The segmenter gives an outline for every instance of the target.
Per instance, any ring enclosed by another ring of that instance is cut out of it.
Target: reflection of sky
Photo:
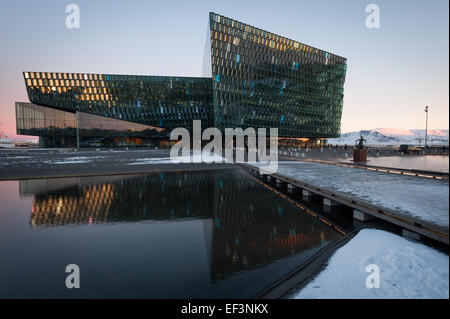
[[[65,29],[65,2],[54,0],[41,1],[5,0],[0,2],[0,120],[6,133],[15,134],[14,101],[28,101],[21,73],[24,70],[109,73],[128,74],[201,76],[201,71],[208,12],[213,11],[337,54],[349,59],[344,101],[342,131],[381,127],[420,128],[424,126],[424,105],[431,105],[430,128],[448,128],[448,1],[377,1],[381,11],[381,28],[377,30],[364,28],[366,1],[307,1],[289,0],[280,5],[272,1],[111,1],[101,0],[95,1],[77,0],[81,13],[81,28],[76,30]]]
[[[429,156],[416,156],[394,157],[382,157],[378,158],[374,157],[370,157],[368,163],[369,165],[384,166],[389,167],[410,169],[425,170],[444,172],[449,173],[449,156],[441,156],[431,155]]]

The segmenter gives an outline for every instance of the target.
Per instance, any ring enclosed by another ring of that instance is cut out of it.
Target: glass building
[[[310,46],[210,12],[209,18],[202,77],[145,76],[100,74],[45,72],[23,72],[24,78],[30,103],[16,103],[17,134],[41,136],[41,146],[97,146],[150,145],[169,138],[170,130],[180,126],[192,130],[192,120],[202,120],[202,128],[214,126],[222,130],[228,127],[278,128],[280,137],[314,142],[339,136],[343,101],[343,89],[346,71],[346,59]]]
[[[205,65],[211,64],[211,69],[205,68],[205,75],[211,74],[213,82],[214,120],[216,126],[220,128],[229,127],[279,127],[279,137],[325,138],[340,137],[340,125],[343,103],[343,89],[346,71],[346,59],[304,44],[210,12],[209,27],[210,54],[205,54]]]
[[[39,136],[40,147],[96,147],[135,146],[143,146],[160,145],[159,141],[167,139],[168,132],[165,129],[116,119],[78,111],[74,113],[29,103],[16,102],[16,124],[17,134]]]

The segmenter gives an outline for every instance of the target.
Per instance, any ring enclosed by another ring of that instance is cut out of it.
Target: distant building
[[[0,148],[13,148],[14,146],[12,139],[8,138],[9,137],[5,134],[3,134],[3,131],[0,131]],[[1,126],[1,122],[0,124]]]
[[[102,146],[145,145],[168,139],[171,129],[178,127],[191,128],[193,119],[201,119],[203,128],[214,126],[220,128],[277,127],[282,138],[318,143],[325,139],[339,136],[343,101],[343,89],[346,72],[346,59],[301,43],[210,12],[209,25],[202,77],[144,76],[101,74],[43,72],[23,72],[30,103],[16,103],[17,134],[40,136],[41,146]]]

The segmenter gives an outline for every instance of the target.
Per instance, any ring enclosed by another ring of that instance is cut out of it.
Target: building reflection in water
[[[138,222],[151,221],[176,221],[181,222],[185,219],[199,219],[203,221],[204,236],[207,249],[211,281],[219,280],[239,271],[258,268],[280,259],[291,256],[339,238],[340,234],[314,218],[267,190],[240,170],[164,173],[143,176],[55,179],[20,181],[20,191],[23,196],[34,194],[30,223],[31,227],[43,227],[73,225],[94,225],[100,223]]]

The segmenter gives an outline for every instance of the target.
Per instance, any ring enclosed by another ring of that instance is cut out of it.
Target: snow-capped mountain
[[[425,129],[404,129],[382,128],[377,128],[379,129],[365,130],[345,133],[341,134],[340,138],[329,139],[328,144],[349,145],[354,145],[356,140],[363,136],[363,138],[367,140],[366,145],[398,145],[403,144],[423,146],[425,141]],[[443,130],[428,130],[428,145],[449,145],[449,129]]]

